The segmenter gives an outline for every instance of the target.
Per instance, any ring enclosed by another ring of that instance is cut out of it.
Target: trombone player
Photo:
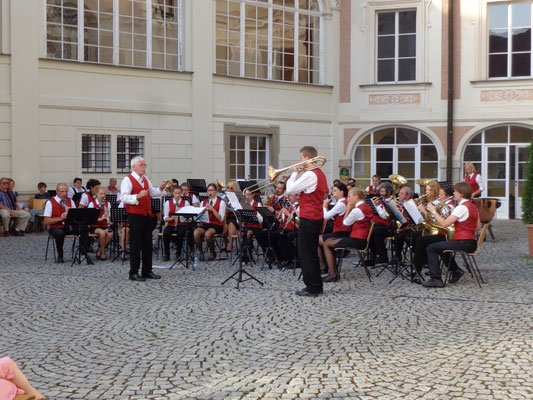
[[[296,295],[301,296],[315,297],[323,293],[323,285],[318,254],[318,245],[323,223],[323,202],[329,191],[327,179],[320,167],[315,164],[312,159],[317,157],[317,149],[312,146],[305,146],[300,149],[301,163],[297,166],[287,182],[287,194],[300,194],[300,221],[298,237],[298,253],[301,265],[304,283],[306,287],[300,290],[296,291]],[[305,171],[299,178],[298,173]]]

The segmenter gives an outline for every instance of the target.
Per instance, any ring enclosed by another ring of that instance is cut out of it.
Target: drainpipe
[[[453,55],[454,49],[454,43],[453,39],[454,37],[454,0],[448,0],[448,87],[447,110],[447,148],[446,171],[446,180],[452,181],[452,163],[453,141],[453,121],[454,89],[454,59]]]

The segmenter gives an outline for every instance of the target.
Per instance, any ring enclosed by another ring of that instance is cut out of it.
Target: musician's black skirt
[[[239,225],[235,216],[233,214],[231,217],[227,217],[226,220],[226,224],[228,224],[229,226],[230,223],[234,225],[238,231],[239,227]]]
[[[209,223],[202,223],[204,224],[200,227],[206,231],[209,229],[214,229],[216,234],[222,234],[223,230],[223,226]]]
[[[359,239],[350,237],[343,237],[335,246],[335,248],[353,248],[361,250],[365,248],[367,243],[367,240],[363,239]]]
[[[351,231],[337,231],[339,232],[334,232],[322,234],[322,237],[323,241],[330,239],[342,238],[347,237],[350,235]]]

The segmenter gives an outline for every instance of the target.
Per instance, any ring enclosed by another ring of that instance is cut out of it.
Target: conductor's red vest
[[[142,186],[131,174],[127,176],[131,180],[132,186],[131,195],[135,195],[139,193],[143,190],[147,190],[148,195],[138,200],[138,205],[125,204],[125,206],[127,213],[145,216],[152,216],[151,205],[148,180],[144,178],[144,186]]]
[[[311,170],[317,177],[317,185],[315,191],[308,193],[300,192],[300,218],[304,218],[312,220],[323,220],[323,203],[325,196],[328,191],[327,178],[320,168],[316,168]]]

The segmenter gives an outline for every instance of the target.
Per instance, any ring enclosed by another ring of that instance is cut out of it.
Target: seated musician
[[[239,226],[235,215],[226,195],[222,199],[226,201],[227,209],[226,218],[223,232],[225,240],[224,246],[222,247],[221,251],[231,252],[233,245],[233,238],[237,233]],[[238,185],[236,181],[229,181],[226,186],[226,190],[233,193],[239,190]]]
[[[372,184],[365,189],[366,193],[369,194],[380,194],[380,190],[379,187],[381,183],[381,179],[380,175],[377,175],[377,174],[372,176]],[[352,185],[355,187],[355,184]]]
[[[270,205],[267,205],[267,208],[277,216],[278,216],[280,211],[283,207],[283,203],[286,199],[287,196],[285,195],[286,189],[286,183],[283,181],[279,181],[276,185],[275,194]]]
[[[214,260],[216,256],[213,235],[223,233],[224,218],[226,211],[226,203],[216,196],[217,192],[217,185],[211,182],[207,187],[207,193],[209,197],[201,203],[201,207],[206,207],[207,210],[208,222],[203,224],[194,230],[194,238],[199,254],[200,261],[204,261],[205,259],[202,248],[202,238],[204,235],[210,251],[209,261]]]
[[[343,225],[350,228],[350,232],[349,236],[340,238],[329,238],[324,243],[324,252],[327,263],[329,274],[324,280],[324,282],[333,282],[338,280],[339,276],[336,265],[335,248],[347,248],[364,249],[366,246],[371,223],[372,222],[373,214],[371,207],[364,202],[366,194],[364,190],[358,187],[354,187],[348,193],[348,201],[345,214],[343,218]]]
[[[195,207],[199,207],[200,203],[197,197],[194,193],[190,193],[190,186],[187,182],[183,182],[181,185],[182,191],[182,196],[185,197],[190,197],[191,199],[191,205]]]
[[[45,218],[44,223],[50,226],[49,234],[54,237],[57,250],[57,263],[63,263],[63,246],[65,234],[80,234],[80,252],[85,255],[87,264],[92,265],[93,263],[87,252],[88,246],[88,226],[74,226],[66,225],[66,220],[69,208],[76,208],[73,201],[67,197],[68,187],[65,183],[59,183],[56,188],[57,195],[51,199],[46,203],[45,210],[43,214]]]
[[[251,251],[253,247],[253,236],[260,231],[262,227],[263,217],[257,212],[255,212],[255,216],[259,222],[258,223],[252,222],[245,222],[246,241],[251,257]],[[246,188],[243,192],[248,202],[254,210],[261,205],[254,197],[256,195],[251,191]]]
[[[73,186],[69,188],[68,193],[68,197],[72,199],[76,193],[84,193],[86,190],[86,188],[82,186],[82,179],[78,177],[75,177],[73,181]]]
[[[342,183],[337,183],[333,185],[332,195],[336,202],[335,206],[330,210],[328,211],[329,200],[324,201],[324,220],[326,221],[333,220],[333,231],[330,233],[324,233],[320,236],[319,241],[318,252],[322,273],[327,272],[326,260],[324,254],[324,242],[329,239],[346,237],[350,235],[351,227],[343,224],[343,221],[346,209],[348,190],[346,186]]]
[[[285,207],[280,210],[280,224],[279,235],[277,245],[279,249],[279,253],[278,257],[283,267],[287,267],[291,264],[295,257],[297,249],[296,250],[295,242],[298,236],[299,220],[299,194],[293,194],[288,196],[288,201],[285,201]],[[275,246],[274,249],[276,251]]]
[[[418,205],[418,208],[426,222],[424,230],[417,233],[413,236],[414,246],[414,268],[420,273],[424,265],[427,264],[426,249],[430,244],[437,242],[446,240],[446,232],[427,229],[427,222],[431,220],[431,215],[428,215],[427,207],[430,203],[434,206],[439,205],[440,201],[438,197],[440,186],[437,181],[430,181],[426,186],[426,199]],[[450,210],[441,206],[439,206],[442,212]]]
[[[106,260],[106,248],[113,238],[113,232],[108,225],[108,221],[110,218],[110,204],[105,200],[106,192],[106,188],[100,187],[97,192],[95,198],[88,206],[88,208],[95,208],[100,209],[100,214],[97,223],[91,226],[91,232],[97,235],[99,242],[99,248],[96,255],[102,261]]]
[[[166,223],[163,233],[164,255],[164,261],[170,261],[170,243],[172,238],[172,234],[176,233],[176,259],[181,256],[183,246],[183,242],[186,232],[186,220],[182,217],[172,215],[176,213],[183,207],[189,206],[189,202],[182,198],[182,190],[180,186],[176,186],[173,190],[173,198],[166,202],[164,206],[164,220]]]
[[[386,215],[386,209],[382,201],[391,201],[393,197],[391,197],[393,190],[392,185],[388,182],[384,182],[378,186],[380,197],[376,202],[376,211],[379,213],[373,217],[374,227],[371,244],[375,259],[376,264],[388,264],[388,256],[385,243],[385,239],[394,235],[396,229]]]
[[[450,209],[450,211],[453,211],[456,205],[453,194],[454,191],[453,186],[447,186],[443,188],[440,188],[438,197],[440,202],[441,202],[447,205]]]
[[[430,275],[431,279],[421,283],[425,287],[443,287],[439,259],[439,254],[446,265],[450,264],[449,269],[452,273],[449,283],[454,283],[458,281],[465,272],[458,267],[456,263],[449,253],[443,253],[444,250],[459,250],[467,252],[471,252],[475,251],[477,246],[476,231],[481,228],[481,223],[479,219],[478,208],[471,202],[472,188],[467,182],[461,182],[454,185],[454,197],[458,204],[449,217],[445,219],[437,213],[435,206],[431,204],[427,207],[439,225],[446,228],[455,223],[455,229],[453,240],[434,243],[427,247],[427,255]]]
[[[93,202],[99,189],[101,184],[99,180],[95,179],[89,179],[87,182],[87,191],[82,194],[78,207],[82,208],[86,208],[92,202]]]
[[[397,232],[395,240],[396,258],[398,262],[402,262],[402,253],[405,242],[412,246],[415,240],[419,237],[421,233],[412,231],[408,226],[407,228],[399,229]],[[402,213],[407,220],[409,220],[408,214],[403,206],[407,203],[409,203],[416,207],[416,203],[412,198],[413,192],[411,188],[406,186],[402,186],[398,192],[398,199],[402,207]]]

